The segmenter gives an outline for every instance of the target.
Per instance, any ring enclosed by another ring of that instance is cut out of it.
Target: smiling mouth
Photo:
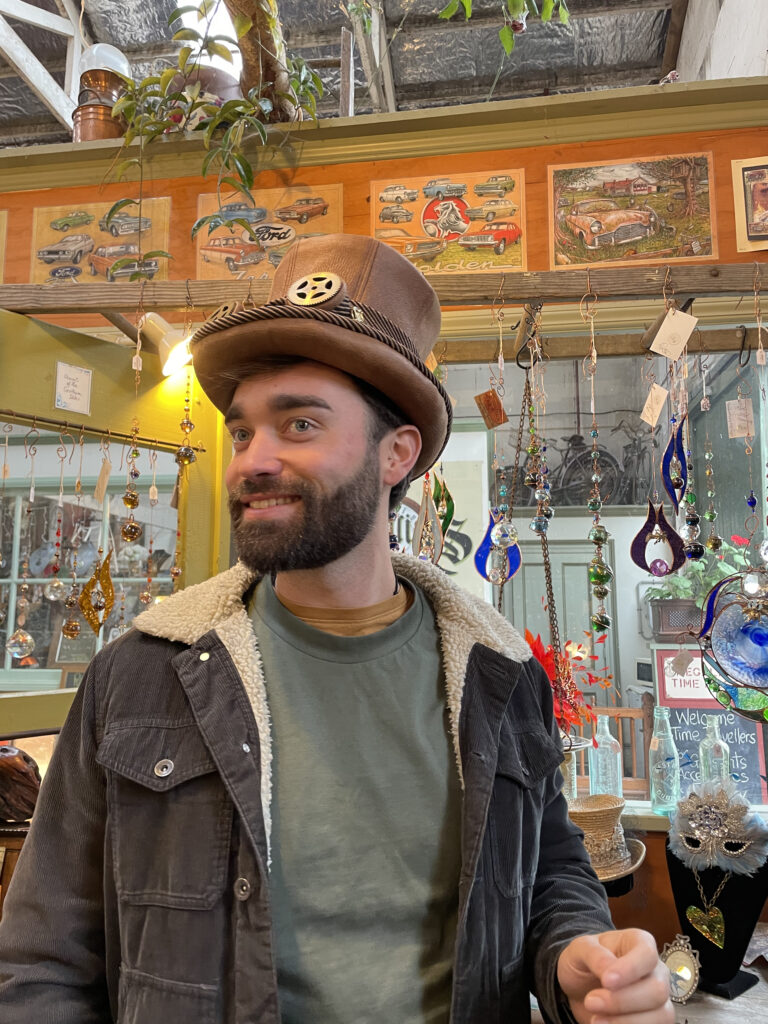
[[[264,509],[284,505],[296,503],[301,499],[297,496],[283,497],[264,499],[252,501],[245,504],[247,508],[256,509]]]

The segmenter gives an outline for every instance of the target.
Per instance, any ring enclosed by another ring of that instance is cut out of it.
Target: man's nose
[[[283,470],[283,464],[281,453],[281,447],[279,441],[272,432],[264,430],[256,430],[253,435],[246,449],[241,451],[237,463],[238,472],[242,476],[248,478],[261,475],[277,475]]]

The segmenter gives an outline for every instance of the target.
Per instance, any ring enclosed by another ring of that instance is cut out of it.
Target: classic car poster
[[[704,260],[718,257],[714,216],[712,155],[704,153],[650,158],[619,163],[558,165],[549,167],[550,229],[550,255],[553,268],[613,264],[633,265],[645,261]]]
[[[7,226],[8,212],[5,210],[0,210],[0,281],[4,281],[4,262],[7,234]]]
[[[30,279],[31,283],[48,283],[52,281],[74,279],[81,283],[101,283],[119,280],[126,281],[141,268],[148,278],[168,279],[168,259],[152,257],[138,265],[141,254],[159,250],[168,251],[171,198],[143,199],[140,216],[138,204],[124,207],[115,214],[108,225],[105,219],[114,202],[84,203],[35,208],[34,212]]]
[[[271,278],[287,249],[296,237],[341,232],[343,219],[342,184],[316,186],[297,186],[253,191],[253,204],[248,203],[243,197],[233,193],[200,195],[198,199],[198,217],[219,213],[227,220],[243,219],[251,225],[250,233],[238,225],[232,227],[218,227],[210,234],[205,226],[197,233],[197,279],[246,278]]]
[[[449,176],[385,179],[371,182],[371,233],[404,255],[423,272],[454,272],[469,273],[493,270],[526,270],[524,187],[524,172],[519,169],[488,172],[456,173]]]
[[[737,251],[744,252],[768,249],[768,156],[746,160],[731,161],[736,222]]]

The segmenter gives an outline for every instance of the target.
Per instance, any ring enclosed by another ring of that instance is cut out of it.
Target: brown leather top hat
[[[238,368],[247,376],[249,362],[268,355],[291,355],[323,363],[366,381],[391,400],[420,431],[423,446],[412,475],[421,475],[433,465],[446,445],[452,421],[452,406],[446,391],[424,364],[440,333],[440,308],[437,296],[420,271],[386,244],[364,236],[338,234],[300,239],[288,250],[277,270],[268,302],[260,307],[224,305],[195,333],[190,344],[196,375],[208,397],[221,411],[226,412],[238,383]]]

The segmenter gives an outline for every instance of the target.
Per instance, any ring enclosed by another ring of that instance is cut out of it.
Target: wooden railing
[[[654,698],[650,693],[643,693],[640,708],[613,707],[593,707],[594,713],[599,716],[608,716],[615,724],[616,728],[610,731],[617,737],[622,748],[622,763],[626,766],[626,750],[629,749],[629,773],[623,777],[623,790],[625,797],[632,799],[650,799],[650,788],[648,766],[648,757],[653,728]],[[577,755],[577,784],[580,793],[588,793],[589,789],[587,770],[588,750],[582,750]],[[579,735],[584,735],[585,731],[583,725],[579,730]],[[638,723],[643,735],[638,739]]]

